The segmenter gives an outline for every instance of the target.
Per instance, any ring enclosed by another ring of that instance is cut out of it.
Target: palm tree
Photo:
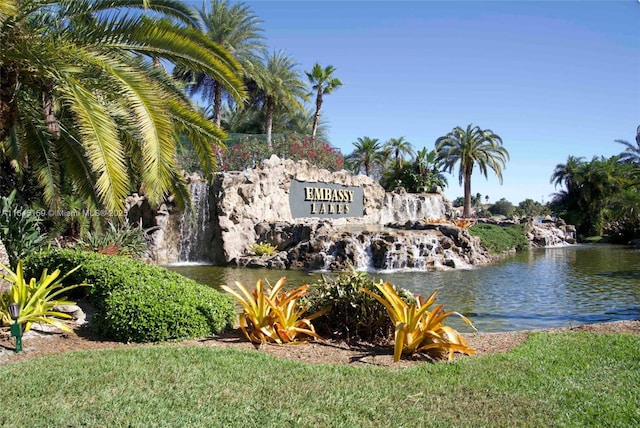
[[[622,144],[626,147],[624,151],[620,154],[620,162],[631,163],[638,165],[640,165],[640,126],[638,126],[636,136],[635,138],[637,147],[625,140],[615,140],[615,142]]]
[[[44,200],[51,208],[57,206],[64,183],[72,183],[74,192],[96,206],[120,210],[125,197],[132,191],[143,191],[153,205],[158,204],[169,190],[179,203],[187,200],[188,188],[176,165],[176,148],[178,133],[190,138],[206,171],[211,173],[215,165],[213,145],[222,145],[224,133],[196,111],[190,102],[163,68],[153,65],[168,60],[213,76],[226,87],[235,99],[241,100],[245,94],[239,77],[240,65],[225,49],[201,36],[194,28],[196,18],[188,7],[177,1],[124,0],[119,2],[79,0],[34,2],[4,0],[2,5],[14,5],[0,14],[0,95],[0,163],[11,166],[15,174],[29,173],[36,177],[43,190]],[[147,9],[154,13],[153,19],[146,15]]]
[[[406,138],[402,136],[398,138],[392,138],[384,144],[383,148],[388,154],[388,155],[393,157],[395,169],[398,170],[402,167],[403,162],[406,155],[413,157],[415,154],[412,144],[408,141],[404,139]]]
[[[383,163],[384,155],[381,143],[376,139],[364,136],[366,137],[359,137],[355,143],[353,143],[356,149],[344,159],[347,164],[349,169],[356,174],[361,173],[364,169],[365,175],[370,177],[376,167],[380,167]]]
[[[274,117],[273,132],[280,132],[298,134],[304,136],[312,135],[312,125],[314,117],[314,112],[307,108],[301,110],[299,109],[292,111],[283,111],[279,115],[277,111]],[[316,129],[316,137],[320,139],[326,138],[327,128],[323,120],[320,120]]]
[[[272,148],[271,136],[272,134],[274,115],[277,107],[284,109],[298,109],[302,110],[303,106],[300,100],[306,98],[307,90],[305,83],[300,78],[300,73],[295,69],[296,63],[282,51],[274,51],[271,55],[265,54],[264,63],[256,72],[254,76],[256,83],[264,92],[266,97],[265,108],[265,130],[268,148]]]
[[[563,183],[568,191],[574,190],[578,181],[576,176],[584,164],[584,157],[577,157],[569,155],[565,164],[557,164],[552,174],[550,181],[556,187]]]
[[[259,60],[259,53],[264,47],[260,26],[261,22],[253,13],[250,8],[242,3],[228,4],[226,0],[211,0],[209,11],[204,4],[198,12],[202,26],[201,30],[209,40],[220,45],[229,51],[238,61],[242,65],[245,76],[250,77],[251,71]],[[220,127],[224,85],[213,77],[205,73],[197,73],[185,67],[176,67],[173,72],[176,77],[191,83],[188,90],[190,95],[202,94],[204,100],[213,103],[213,119],[216,125]]]
[[[445,172],[451,172],[456,164],[460,163],[458,176],[460,185],[464,183],[464,209],[463,214],[466,218],[471,215],[471,178],[473,170],[476,164],[483,175],[487,177],[488,168],[492,169],[502,184],[502,171],[509,157],[508,151],[503,147],[501,138],[489,129],[483,130],[477,126],[473,127],[470,123],[465,130],[460,127],[456,127],[449,133],[436,140],[436,149],[438,153],[438,160],[442,162]]]
[[[315,63],[311,71],[306,73],[313,90],[309,95],[313,95],[315,92],[316,98],[315,106],[316,106],[313,122],[311,136],[315,137],[318,126],[323,100],[323,96],[332,93],[342,85],[342,83],[339,79],[332,76],[336,69],[333,65],[329,65],[323,69],[319,63]]]

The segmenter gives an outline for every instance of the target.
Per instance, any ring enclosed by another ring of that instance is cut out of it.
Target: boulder
[[[10,263],[7,250],[0,239],[0,263],[4,265],[9,267]],[[8,291],[11,287],[11,283],[1,278],[0,279],[0,293]],[[6,273],[0,267],[0,273],[3,274]]]

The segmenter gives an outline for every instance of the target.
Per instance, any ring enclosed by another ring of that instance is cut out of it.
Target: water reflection
[[[372,273],[377,277],[406,288],[415,293],[426,295],[439,288],[438,300],[446,309],[458,311],[470,317],[480,332],[507,331],[553,327],[629,319],[640,319],[640,251],[615,246],[597,245],[579,245],[567,247],[535,250],[493,265],[467,270],[412,272]],[[218,287],[222,284],[231,284],[237,280],[246,285],[254,284],[261,277],[273,283],[282,276],[287,276],[289,285],[295,286],[320,280],[321,274],[295,271],[258,270],[195,266],[171,268],[200,282]],[[469,330],[450,317],[451,324],[463,331]]]

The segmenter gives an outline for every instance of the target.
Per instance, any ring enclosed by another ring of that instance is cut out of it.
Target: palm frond
[[[72,77],[68,77],[68,86],[63,97],[63,101],[74,114],[77,122],[79,133],[86,147],[86,153],[93,170],[97,174],[96,189],[97,197],[104,205],[113,210],[122,208],[124,199],[128,193],[126,168],[123,161],[123,150],[117,135],[116,124],[99,100],[79,81]]]

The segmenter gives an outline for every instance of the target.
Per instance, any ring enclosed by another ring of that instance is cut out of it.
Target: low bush
[[[361,291],[362,288],[374,292],[378,291],[377,285],[383,282],[375,280],[365,272],[357,272],[352,267],[351,271],[343,273],[336,277],[325,277],[309,290],[308,299],[311,313],[325,309],[330,310],[327,315],[313,320],[316,331],[322,336],[338,336],[347,339],[358,339],[370,341],[388,340],[393,337],[394,325],[391,321],[384,306],[373,297]],[[400,289],[398,294],[408,302],[414,301],[410,292]]]
[[[262,255],[270,256],[274,254],[277,248],[274,246],[268,243],[254,243],[251,248],[253,252],[254,252],[256,256],[264,256]]]
[[[523,251],[529,249],[529,240],[527,239],[524,225],[514,225],[506,227],[483,223],[479,223],[467,229],[471,235],[479,237],[482,244],[494,254],[498,254],[515,249],[517,251]]]
[[[82,265],[65,279],[71,284],[85,282],[93,286],[88,291],[89,299],[96,309],[92,321],[97,333],[105,338],[126,342],[153,342],[204,336],[219,332],[234,325],[236,315],[233,301],[226,295],[169,270],[127,258],[76,250],[60,250],[35,253],[24,259],[29,272],[40,272],[44,267],[70,271],[74,266]]]

